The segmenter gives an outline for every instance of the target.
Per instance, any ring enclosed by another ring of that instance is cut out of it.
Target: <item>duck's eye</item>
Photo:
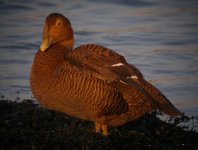
[[[61,22],[59,21],[57,21],[56,25],[59,26],[61,25]]]

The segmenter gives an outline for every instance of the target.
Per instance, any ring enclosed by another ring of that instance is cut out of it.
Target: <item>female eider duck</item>
[[[82,45],[74,49],[73,50],[74,40],[73,31],[69,20],[61,14],[53,13],[46,18],[44,27],[42,43],[34,59],[30,76],[30,83],[33,94],[38,101],[44,106],[50,109],[62,112],[69,115],[94,122],[96,132],[100,132],[104,135],[108,135],[108,126],[119,126],[136,119],[147,113],[157,109],[171,116],[177,116],[181,114],[161,92],[150,83],[144,79],[143,75],[136,67],[131,64],[127,63],[124,57],[113,51],[102,46],[93,44]]]

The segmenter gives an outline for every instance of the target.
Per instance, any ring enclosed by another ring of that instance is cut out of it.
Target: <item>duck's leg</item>
[[[96,122],[95,123],[95,130],[97,133],[102,132],[102,135],[107,136],[108,134],[108,129],[107,125],[102,125]]]
[[[102,133],[105,137],[106,136],[108,135],[108,129],[107,125],[101,125]]]
[[[95,130],[98,134],[101,130],[101,125],[99,123],[95,122],[94,121],[95,126]]]

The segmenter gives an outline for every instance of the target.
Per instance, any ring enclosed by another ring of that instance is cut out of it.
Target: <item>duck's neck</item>
[[[66,50],[72,50],[74,45],[74,38],[73,37],[71,38],[66,40],[62,40],[54,44],[57,44],[61,47],[66,48]]]
[[[40,63],[48,65],[53,64],[51,65],[56,65],[56,64],[61,62],[64,61],[65,57],[65,55],[73,49],[73,43],[74,45],[73,38],[72,40],[68,41],[70,40],[64,40],[57,42],[50,46],[47,50],[43,52],[39,50],[38,54],[37,55],[36,59],[40,61]],[[40,59],[37,59],[38,58]]]

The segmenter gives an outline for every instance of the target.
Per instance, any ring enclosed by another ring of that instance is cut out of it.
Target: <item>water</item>
[[[0,94],[5,95],[5,99],[17,100],[17,96],[22,99],[27,98],[31,98],[32,94],[29,85],[29,73],[33,58],[39,47],[41,41],[44,19],[49,13],[56,12],[62,13],[70,19],[74,30],[75,38],[75,46],[87,43],[97,43],[112,49],[125,56],[128,62],[132,63],[140,69],[145,76],[146,79],[150,81],[156,86],[183,112],[189,115],[198,115],[198,60],[198,4],[197,0],[141,0],[111,0],[107,2],[104,0],[74,0],[59,0],[52,2],[45,0],[38,0],[32,1],[18,0],[0,1],[0,90]]]

